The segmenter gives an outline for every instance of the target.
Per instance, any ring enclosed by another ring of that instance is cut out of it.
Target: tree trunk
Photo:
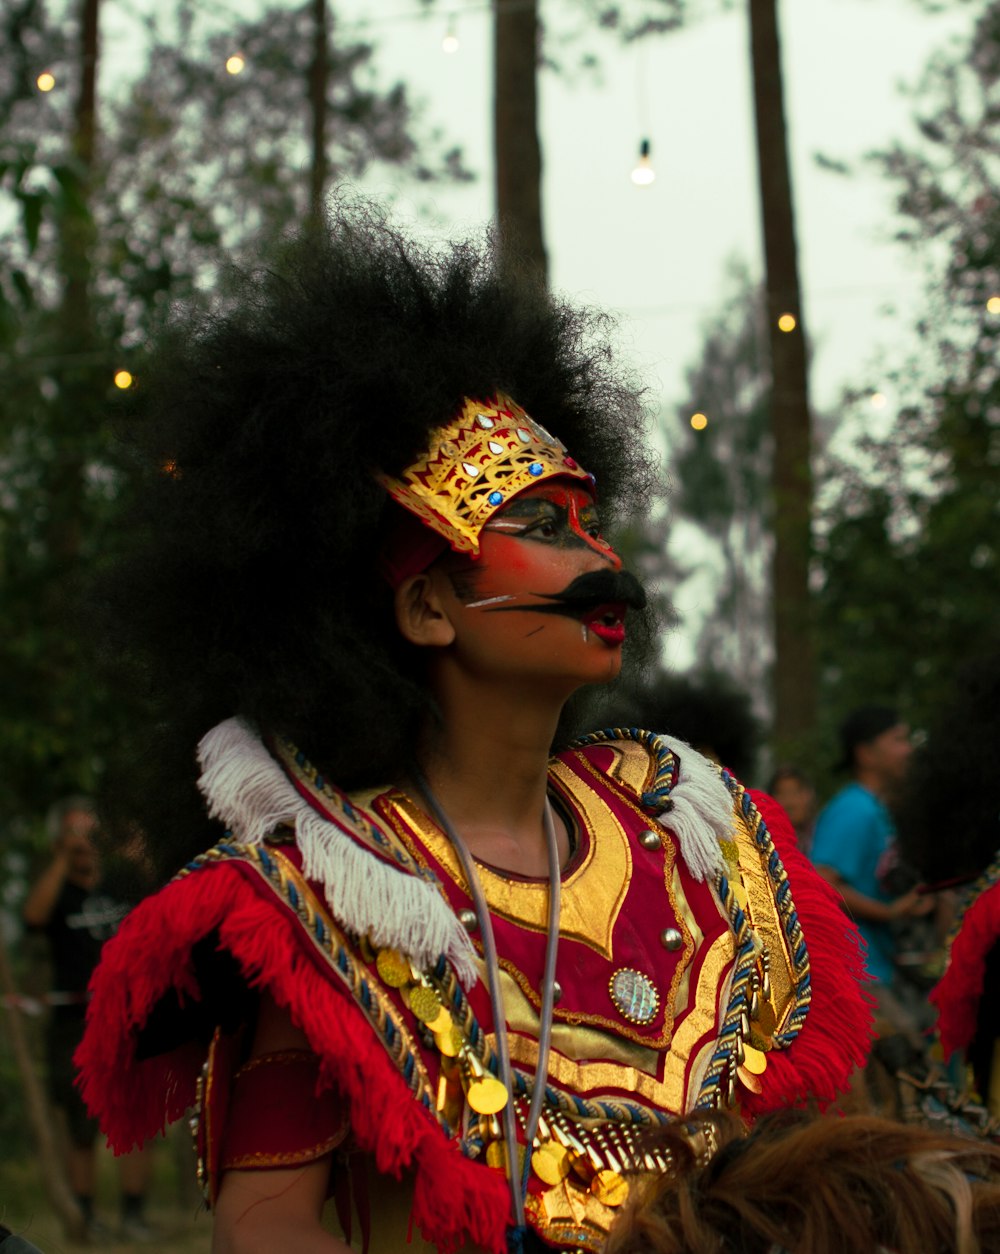
[[[328,176],[328,164],[326,142],[328,63],[328,25],[326,0],[312,0],[314,53],[309,78],[312,154],[310,185],[309,214],[310,224],[318,226],[323,222],[325,194]]]
[[[760,202],[765,254],[769,344],[773,385],[772,415],[774,445],[772,479],[774,551],[772,569],[772,591],[774,634],[774,745],[780,756],[800,756],[815,734],[817,671],[809,581],[812,499],[810,411],[808,396],[805,333],[800,294],[793,206],[787,147],[776,0],[749,0]],[[796,324],[792,331],[782,331],[777,324],[782,314],[792,314]]]
[[[541,203],[541,151],[538,133],[537,102],[537,74],[539,30],[537,0],[495,0],[495,89],[494,118],[496,210],[502,259],[520,262],[544,283],[547,277],[547,260],[544,244]]]
[[[42,1184],[53,1210],[62,1223],[67,1239],[77,1241],[85,1240],[85,1219],[68,1185],[62,1156],[52,1124],[50,1109],[46,1101],[34,1066],[18,1008],[19,999],[2,933],[0,928],[0,992],[6,1008],[6,1019],[16,1067],[20,1076],[30,1127],[36,1143]]]

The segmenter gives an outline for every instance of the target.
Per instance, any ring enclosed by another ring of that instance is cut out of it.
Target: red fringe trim
[[[952,944],[945,973],[930,995],[930,1000],[937,1008],[940,1039],[946,1057],[958,1050],[965,1050],[974,1039],[984,983],[986,959],[990,951],[1000,940],[1000,881],[987,888],[965,912],[959,931]]]
[[[207,868],[173,883],[134,910],[105,950],[92,982],[87,1031],[76,1056],[83,1096],[117,1154],[143,1142],[183,1115],[192,1102],[205,1050],[193,1044],[166,1056],[137,1062],[134,1035],[171,986],[186,1000],[199,998],[188,956],[192,945],[217,927],[221,945],[235,955],[249,984],[266,986],[305,1034],[322,1063],[321,1077],[349,1098],[353,1132],[360,1149],[373,1154],[378,1171],[398,1177],[411,1165],[416,1167],[413,1217],[426,1238],[447,1254],[470,1241],[498,1254],[503,1253],[510,1200],[503,1174],[465,1158],[419,1106],[360,1011],[336,989],[303,939],[300,926],[291,912],[262,897],[248,873],[232,863]]]
[[[865,1064],[873,1035],[873,1000],[864,990],[865,970],[858,931],[843,910],[838,893],[817,872],[798,848],[794,830],[782,807],[765,793],[751,792],[789,877],[793,900],[810,958],[812,998],[805,1022],[789,1049],[769,1052],[760,1096],[744,1091],[739,1099],[744,1110],[753,1117],[786,1105],[796,1105],[812,1098],[825,1108],[847,1089],[854,1068]]]

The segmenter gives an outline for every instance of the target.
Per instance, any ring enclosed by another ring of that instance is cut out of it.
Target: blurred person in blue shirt
[[[892,988],[896,974],[893,922],[926,915],[934,909],[933,900],[914,889],[894,897],[885,887],[884,878],[895,857],[895,828],[888,806],[905,779],[912,750],[910,730],[893,708],[871,705],[854,710],[839,728],[843,755],[840,767],[849,770],[854,778],[825,805],[816,822],[811,857],[819,872],[840,892],[845,908],[858,924],[867,948],[866,963],[883,1023],[882,1036],[901,1033],[913,1048],[920,1048],[920,1031]]]

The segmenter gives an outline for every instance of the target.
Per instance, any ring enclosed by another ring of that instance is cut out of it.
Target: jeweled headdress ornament
[[[393,499],[425,525],[442,536],[453,550],[479,555],[479,534],[489,519],[523,489],[557,476],[569,477],[592,484],[592,477],[568,454],[565,447],[509,397],[502,393],[487,401],[467,399],[455,419],[434,431],[429,448],[396,478],[380,472],[375,476]]]

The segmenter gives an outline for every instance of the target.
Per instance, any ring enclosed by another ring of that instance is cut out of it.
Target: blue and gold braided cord
[[[416,1049],[408,1027],[367,967],[356,960],[344,936],[326,912],[317,907],[315,896],[304,879],[282,855],[264,845],[253,845],[224,840],[189,863],[175,878],[180,878],[228,860],[238,860],[254,869],[277,897],[294,911],[309,938],[339,982],[344,986],[369,1023],[416,1100],[438,1123],[447,1137],[453,1137],[453,1129],[436,1106],[435,1095],[425,1066]]]
[[[804,1023],[810,1006],[812,993],[809,955],[795,907],[787,874],[762,816],[743,785],[733,778],[727,770],[722,769],[721,775],[735,800],[755,842],[758,851],[766,861],[767,871],[773,887],[775,901],[790,954],[792,967],[793,1004],[783,1031],[773,1036],[773,1048],[785,1048],[796,1038]]]
[[[287,738],[279,737],[274,741],[282,762],[286,768],[323,798],[324,807],[336,814],[349,830],[365,844],[390,858],[402,869],[410,874],[437,885],[439,881],[433,871],[420,865],[405,849],[389,838],[387,834],[353,805],[347,795],[330,783]]]
[[[653,811],[663,810],[677,779],[678,761],[663,736],[635,727],[624,728],[613,727],[594,731],[573,741],[569,749],[580,749],[593,745],[625,740],[637,743],[646,748],[656,763],[655,775],[650,788],[641,794],[641,806]]]
[[[756,956],[753,933],[746,915],[739,903],[725,874],[720,872],[716,880],[716,890],[730,919],[734,934],[736,952],[730,997],[716,1045],[705,1071],[694,1109],[713,1108],[731,1103],[730,1095],[723,1089],[723,1082],[727,1076],[734,1077],[741,1037],[741,1023],[744,1013],[749,1017],[750,1003],[748,990],[750,977],[755,968]]]

